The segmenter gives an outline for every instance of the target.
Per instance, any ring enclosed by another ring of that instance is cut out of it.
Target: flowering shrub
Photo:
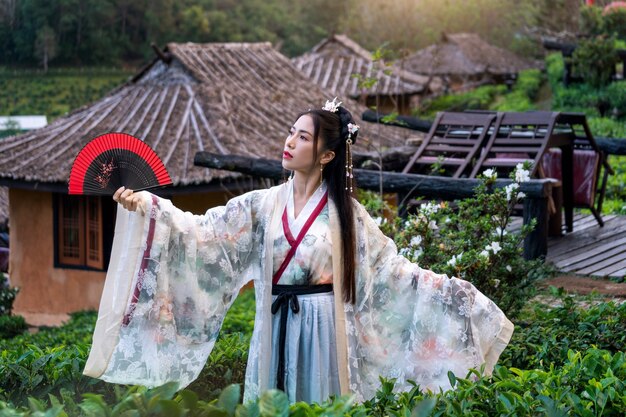
[[[380,219],[381,229],[395,240],[401,255],[425,268],[470,281],[481,291],[496,302],[507,314],[513,314],[521,308],[532,292],[531,283],[546,272],[540,260],[530,261],[523,259],[522,248],[523,240],[532,229],[534,224],[524,226],[519,234],[506,231],[515,207],[524,196],[520,189],[520,183],[529,180],[528,167],[521,164],[510,175],[514,181],[505,187],[496,187],[496,170],[488,169],[483,173],[474,197],[451,204],[446,202],[422,204],[417,211],[406,219],[399,219],[390,223]],[[375,207],[375,204],[367,203],[366,207]]]

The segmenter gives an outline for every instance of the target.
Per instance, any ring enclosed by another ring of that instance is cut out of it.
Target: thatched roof
[[[441,43],[429,46],[416,52],[405,59],[402,67],[417,74],[432,75],[459,75],[463,76],[484,74],[501,75],[514,74],[522,70],[535,67],[531,63],[526,61],[507,50],[493,46],[481,39],[478,35],[469,33],[459,33],[455,34],[444,35]]]
[[[4,224],[4,222],[8,219],[9,213],[9,204],[8,200],[9,198],[8,193],[8,189],[5,187],[0,187],[0,225]]]
[[[21,181],[66,184],[75,155],[89,140],[106,132],[118,131],[135,135],[151,146],[165,163],[175,185],[205,184],[216,178],[234,177],[238,174],[193,166],[195,152],[202,151],[279,159],[288,129],[300,111],[320,106],[333,94],[316,86],[268,43],[242,44],[183,44],[169,43],[163,54],[131,80],[99,100],[56,120],[44,128],[0,140],[0,182]],[[368,128],[364,125],[358,141],[362,145],[370,141],[388,146],[402,145],[411,133],[402,128],[376,127]],[[358,120],[365,107],[349,99],[343,101]]]
[[[292,60],[295,66],[320,87],[327,89],[334,94],[352,97],[357,97],[363,94],[370,95],[380,94],[385,95],[418,94],[423,92],[428,81],[426,77],[419,76],[399,69],[386,67],[382,62],[374,62],[372,54],[345,35],[334,35],[319,43],[309,52]],[[374,77],[378,79],[377,84],[368,89],[359,88],[359,79],[352,74],[359,74],[364,78]]]

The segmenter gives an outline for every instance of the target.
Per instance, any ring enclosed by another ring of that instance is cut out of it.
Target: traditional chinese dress
[[[256,314],[246,373],[245,400],[255,399],[263,390],[281,386],[292,400],[322,401],[332,394],[353,393],[359,401],[372,397],[379,385],[379,376],[397,379],[397,388],[410,388],[409,379],[417,382],[425,389],[449,388],[448,370],[464,378],[469,368],[484,366],[489,374],[512,335],[513,326],[498,307],[468,282],[432,273],[398,255],[394,242],[385,237],[362,206],[355,202],[356,268],[356,304],[344,304],[339,278],[342,274],[341,235],[337,211],[324,186],[319,188],[296,218],[293,213],[292,183],[288,182],[270,189],[253,191],[230,200],[225,207],[212,208],[200,217],[176,209],[170,201],[142,192],[146,216],[118,209],[114,244],[89,358],[84,373],[110,382],[156,386],[172,380],[185,387],[199,375],[213,347],[226,312],[245,282],[255,280]],[[291,250],[291,260],[282,265]]]

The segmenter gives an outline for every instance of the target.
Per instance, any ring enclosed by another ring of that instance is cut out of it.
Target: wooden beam
[[[595,140],[598,146],[605,154],[612,155],[626,155],[626,138],[623,139],[611,138],[596,137]]]
[[[397,193],[404,195],[411,195],[444,200],[451,200],[467,198],[474,196],[474,190],[480,181],[476,179],[442,177],[369,170],[355,169],[355,179],[358,187],[369,190],[378,191],[381,185],[384,192]],[[527,237],[524,243],[525,258],[532,259],[547,255],[548,217],[548,196],[551,195],[552,180],[531,180],[521,184],[520,190],[526,194],[524,205],[524,223],[527,224],[533,218],[537,218],[537,227]],[[233,171],[256,177],[262,177],[278,180],[285,177],[281,162],[276,160],[260,159],[234,155],[222,155],[205,152],[197,152],[194,161],[195,165],[209,168]],[[496,188],[504,187],[513,181],[506,179],[497,179]]]
[[[355,169],[354,173],[358,188],[370,190],[379,190],[382,182],[383,192],[392,192],[409,193],[423,197],[450,200],[474,196],[474,189],[481,181],[477,179],[443,177],[372,170]],[[197,152],[193,163],[197,166],[238,172],[242,174],[279,180],[286,176],[280,161],[235,155],[223,155],[206,152]],[[545,189],[550,180],[532,180],[522,184],[520,189],[528,196],[536,198],[544,198],[548,195]],[[497,179],[496,188],[504,187],[513,181],[509,179]]]

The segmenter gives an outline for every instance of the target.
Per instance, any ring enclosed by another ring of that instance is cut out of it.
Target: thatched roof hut
[[[346,96],[357,99],[364,98],[367,105],[371,105],[375,96],[382,97],[388,97],[393,98],[397,101],[407,100],[413,97],[418,97],[428,92],[428,77],[420,76],[397,68],[389,67],[382,61],[375,62],[371,53],[345,35],[333,35],[319,43],[308,52],[301,56],[291,59],[295,66],[299,69],[317,85],[330,91],[335,95]],[[363,87],[359,81],[374,78],[378,80],[372,87]]]
[[[1,140],[0,145],[0,179],[3,183],[19,181],[49,183],[65,187],[74,157],[90,139],[106,132],[122,131],[139,137],[152,147],[162,159],[177,186],[209,183],[213,179],[231,177],[237,174],[196,167],[192,163],[196,152],[201,151],[279,159],[288,127],[298,113],[312,107],[320,107],[332,94],[316,86],[268,43],[244,44],[185,44],[169,43],[163,54],[128,82],[97,101],[56,120],[44,128]],[[402,145],[408,135],[403,128],[363,129],[362,144],[368,141],[390,146]],[[365,107],[345,98],[346,105],[358,119]]]
[[[477,35],[470,33],[459,33],[455,34],[444,34],[440,43],[429,46],[416,52],[403,60],[402,67],[406,70],[417,74],[462,79],[466,81],[481,82],[500,82],[506,79],[514,77],[519,71],[535,67],[533,64],[521,58],[509,51],[492,45],[486,42]]]

